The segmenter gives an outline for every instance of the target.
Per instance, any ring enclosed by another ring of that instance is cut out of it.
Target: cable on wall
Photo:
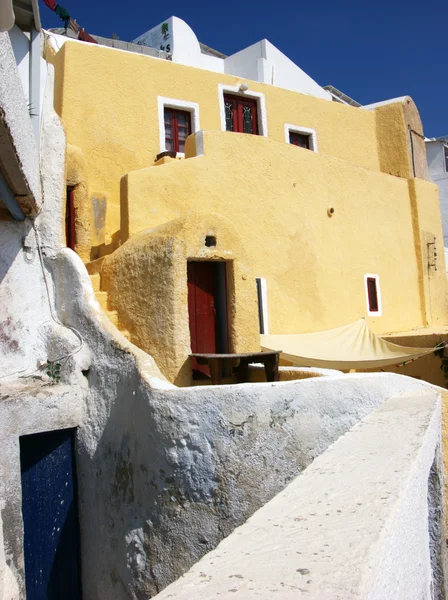
[[[79,352],[82,348],[84,344],[83,338],[80,332],[72,326],[63,324],[54,313],[52,303],[50,291],[44,264],[40,238],[36,225],[33,219],[33,227],[35,235],[39,258],[43,276],[51,316],[54,322],[63,327],[70,329],[75,334],[79,341],[79,347],[69,353],[51,361],[53,363],[59,362],[67,359]]]

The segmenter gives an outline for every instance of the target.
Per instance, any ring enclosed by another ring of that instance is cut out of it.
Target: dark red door
[[[66,194],[66,246],[71,249],[75,250],[76,239],[75,238],[75,219],[74,196],[74,191],[72,187],[67,187]]]
[[[257,105],[255,100],[238,96],[229,95],[225,95],[224,100],[226,124],[226,130],[257,135],[258,134],[257,113]]]
[[[228,352],[227,313],[226,280],[226,266],[224,262],[190,261],[187,264],[188,288],[188,299],[189,321],[192,353],[204,353],[211,354]],[[209,368],[193,362],[193,369],[209,376]]]

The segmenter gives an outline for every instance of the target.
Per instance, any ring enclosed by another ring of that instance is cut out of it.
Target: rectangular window
[[[224,101],[226,130],[229,131],[258,135],[257,110],[257,104],[256,100],[232,95],[224,95]]]
[[[367,289],[369,308],[369,312],[378,312],[379,308],[377,288],[376,278],[368,277],[366,281],[367,281]]]
[[[290,131],[289,134],[289,143],[303,148],[309,149],[311,148],[310,143],[310,135],[306,134],[297,133],[297,132]]]
[[[176,152],[185,153],[185,142],[191,131],[191,117],[190,112],[165,107],[164,112],[165,138],[165,149],[169,152]]]
[[[448,146],[444,146],[444,151],[445,167],[445,171],[448,172]]]

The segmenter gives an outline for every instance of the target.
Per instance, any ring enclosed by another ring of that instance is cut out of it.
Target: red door
[[[238,96],[229,95],[225,95],[224,100],[226,124],[226,130],[257,135],[258,134],[257,113],[257,105],[255,100]]]
[[[226,280],[226,266],[224,262],[190,261],[187,264],[189,322],[192,353],[204,353],[211,354],[228,352],[227,315]],[[199,365],[193,360],[193,370],[209,375],[208,367]]]
[[[66,246],[71,249],[75,250],[76,239],[75,238],[75,219],[74,196],[74,191],[72,187],[67,187],[66,194]]]

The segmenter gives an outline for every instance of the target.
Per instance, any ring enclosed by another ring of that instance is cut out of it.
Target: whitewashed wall
[[[30,104],[30,112],[39,115],[39,122],[41,121],[43,110],[44,94],[48,69],[46,61],[41,56],[39,59],[39,89],[37,102],[30,103],[30,34],[23,31],[15,25],[9,32],[9,36],[13,50],[23,90],[27,103]]]
[[[444,246],[448,248],[448,173],[445,167],[444,146],[443,142],[436,140],[426,142],[426,150],[429,169],[432,180],[436,183],[439,189],[441,213],[442,217],[442,224],[444,240]]]
[[[17,25],[13,25],[15,26],[9,31],[9,35],[21,81],[26,99],[29,100],[29,59],[30,55],[29,48],[29,33],[28,35],[21,31]]]
[[[224,63],[222,59],[215,57],[203,54],[201,50],[199,42],[193,30],[183,20],[173,16],[169,18],[145,33],[133,40],[133,43],[142,44],[170,53],[172,56],[172,61],[186,65],[218,72],[224,72]],[[168,28],[166,32],[162,34],[162,26],[166,24]]]
[[[313,600],[355,599],[362,600],[416,600],[446,597],[446,555],[443,511],[439,510],[443,495],[443,468],[440,454],[441,402],[437,393],[430,391],[426,394],[390,398],[319,457],[283,491],[263,507],[181,578],[158,595],[157,599],[188,600],[207,600],[211,598],[255,600],[306,598]]]
[[[235,75],[287,89],[325,99],[331,101],[331,95],[319,85],[308,75],[272,44],[266,39],[224,59],[226,73]]]
[[[162,50],[172,52],[172,61],[190,66],[238,76],[247,79],[269,84],[325,99],[331,100],[331,96],[309,76],[285,55],[267,40],[262,40],[224,59],[204,54],[201,51],[198,39],[191,27],[181,19],[175,17],[171,17],[132,41],[136,43],[141,43]],[[162,34],[162,27],[165,22],[169,30]]]

